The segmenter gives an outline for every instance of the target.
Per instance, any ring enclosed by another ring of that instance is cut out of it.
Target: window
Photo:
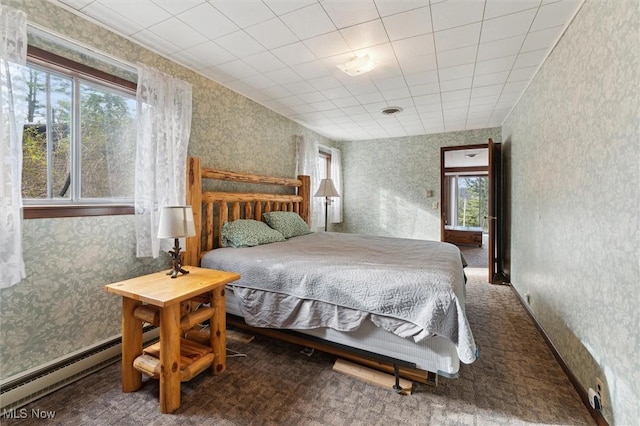
[[[319,179],[331,178],[331,152],[325,151],[321,147],[319,151]]]
[[[136,109],[135,84],[103,72],[36,48],[29,46],[26,76],[28,80],[28,109],[23,136],[23,167],[22,190],[25,209],[25,218],[69,216],[97,214],[120,214],[133,212],[136,135]],[[116,205],[127,206],[123,209],[104,208]]]
[[[456,174],[447,176],[449,190],[451,191],[449,195],[449,210],[447,213],[447,223],[453,226],[472,227],[481,227],[483,231],[488,232],[488,223],[487,219],[488,211],[488,175],[466,175]]]

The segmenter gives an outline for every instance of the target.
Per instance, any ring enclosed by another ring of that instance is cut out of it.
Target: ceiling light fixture
[[[337,65],[337,67],[348,75],[353,76],[357,76],[373,70],[377,64],[367,55],[363,55],[365,56],[356,57],[350,61],[343,64]]]

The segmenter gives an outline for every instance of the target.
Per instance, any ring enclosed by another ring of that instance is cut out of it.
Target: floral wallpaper
[[[61,357],[120,333],[120,298],[106,293],[103,286],[109,283],[160,270],[168,265],[168,258],[163,255],[156,260],[135,258],[135,228],[132,216],[97,217],[24,220],[24,250],[27,278],[14,287],[0,291],[0,380]],[[295,173],[295,151],[294,136],[301,135],[331,146],[333,142],[192,71],[182,67],[103,28],[84,20],[45,0],[0,0],[2,4],[26,11],[30,22],[132,64],[141,62],[193,84],[193,115],[189,154],[201,157],[203,165],[260,174],[293,177]]]
[[[640,365],[637,358],[640,345],[640,230],[640,94],[640,18],[638,1],[586,1],[514,110],[503,125],[503,140],[510,145],[512,186],[511,282],[520,294],[530,293],[532,311],[584,389],[596,388],[596,377],[605,383],[605,403],[602,413],[610,424],[628,425],[637,424],[640,417]]]
[[[331,226],[335,231],[407,238],[440,240],[440,147],[486,143],[490,137],[498,144],[501,140],[501,128],[486,129],[413,136],[409,137],[338,143],[342,153],[344,176],[343,180],[344,220],[342,224]],[[432,197],[425,196],[428,190],[434,191]],[[438,203],[437,207],[432,206],[434,202]]]

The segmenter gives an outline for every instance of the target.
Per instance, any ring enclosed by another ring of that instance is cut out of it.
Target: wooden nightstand
[[[141,371],[160,380],[160,410],[164,413],[172,413],[180,407],[180,382],[188,380],[210,366],[213,374],[221,374],[226,368],[226,328],[224,286],[240,278],[239,274],[190,266],[186,268],[190,273],[173,279],[163,271],[107,285],[106,292],[122,296],[122,392],[132,392],[138,390],[142,383]],[[206,346],[181,339],[181,334],[206,319],[210,320],[210,345]],[[142,350],[142,331],[143,321],[160,326],[160,343]],[[194,299],[199,302],[209,302],[210,306],[196,310],[190,310]]]

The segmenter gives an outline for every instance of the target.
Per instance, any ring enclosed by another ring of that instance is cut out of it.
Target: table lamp
[[[326,197],[325,212],[325,232],[327,231],[328,217],[328,206],[331,202],[331,197],[338,197],[340,196],[335,187],[331,179],[322,179],[319,187],[317,191],[314,195],[314,197]]]
[[[179,273],[186,274],[190,272],[182,268],[182,258],[180,254],[179,238],[190,237],[195,236],[195,230],[192,210],[191,206],[166,206],[161,208],[158,234],[158,238],[175,238],[173,251],[168,252],[172,258],[173,269],[166,274],[176,279]]]

